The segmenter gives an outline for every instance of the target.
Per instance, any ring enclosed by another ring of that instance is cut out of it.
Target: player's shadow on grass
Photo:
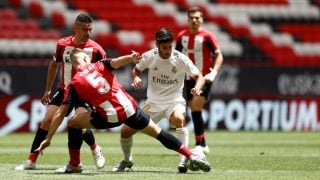
[[[173,171],[157,170],[144,170],[134,169],[132,170],[128,170],[124,172],[115,172],[109,171],[105,170],[107,171],[100,170],[100,172],[105,172],[107,174],[134,174],[145,173],[156,174],[154,173],[161,174],[186,174],[190,173],[195,174],[200,174],[203,172],[199,171],[190,171],[190,170],[186,173],[180,173],[177,171]]]
[[[194,171],[188,170],[188,172],[186,173],[179,173],[177,169],[161,168],[158,169],[154,167],[141,167],[129,169],[125,169],[127,170],[123,172],[112,172],[111,169],[110,169],[106,167],[102,169],[97,169],[90,167],[82,169],[84,170],[80,173],[57,173],[53,172],[59,167],[50,166],[52,167],[39,167],[35,170],[33,170],[27,171],[28,174],[39,175],[66,175],[70,174],[86,176],[104,175],[129,174],[157,174],[200,174],[203,172],[199,171]]]
[[[46,167],[41,167],[43,168],[38,168],[35,170],[33,170],[27,171],[27,174],[38,175],[53,175],[51,174],[58,175],[66,175],[70,174],[71,176],[71,174],[86,175],[90,176],[95,175],[101,175],[101,171],[97,170],[85,169],[80,173],[56,173],[53,171],[57,169],[58,168]]]
[[[73,175],[90,176],[99,175],[103,174],[103,172],[98,170],[94,171],[96,170],[84,170],[80,173],[55,173],[54,170],[56,169],[52,168],[43,168],[39,169],[26,172],[29,174],[36,175],[59,175],[57,176],[62,175]]]
[[[32,171],[28,172],[28,174],[37,175],[53,175],[51,174],[58,175],[69,175],[67,174],[86,176],[90,176],[108,174],[112,175],[121,174],[138,174],[142,173],[159,174],[201,174],[201,172],[199,171],[189,171],[186,173],[181,173],[172,171],[156,170],[133,170],[122,172],[113,172],[109,170],[84,170],[80,173],[54,173],[54,169],[50,168],[41,168],[43,169],[39,169]]]
[[[88,173],[84,172],[80,173],[62,173],[46,172],[35,172],[33,173],[29,173],[27,174],[38,175],[51,175],[53,174],[58,176],[61,175],[75,175],[88,176],[101,175],[101,173]]]

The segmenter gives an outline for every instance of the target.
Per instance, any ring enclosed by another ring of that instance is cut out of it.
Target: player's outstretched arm
[[[61,105],[55,114],[53,118],[47,135],[45,139],[36,150],[37,151],[38,151],[42,154],[43,154],[43,150],[49,146],[51,142],[51,140],[56,131],[62,122],[64,118],[64,117],[67,113],[69,106],[70,105],[64,104],[66,105]]]
[[[131,51],[133,52],[129,55],[127,55],[121,56],[117,58],[113,58],[110,63],[111,66],[115,69],[116,69],[122,66],[129,64],[133,62],[135,63],[139,63],[139,62],[141,58],[139,53],[134,51]]]

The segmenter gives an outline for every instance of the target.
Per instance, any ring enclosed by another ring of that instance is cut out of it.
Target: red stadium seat
[[[33,2],[30,2],[29,6],[30,12],[32,17],[37,18],[39,18],[43,16],[43,9],[40,3],[36,1],[31,1]]]
[[[21,3],[22,0],[9,0],[10,5],[16,8],[20,7],[22,5],[22,1]]]
[[[289,24],[280,24],[279,26],[279,30],[282,32],[290,33],[291,34],[298,39],[305,42],[315,43],[316,42],[320,42],[320,25],[318,24],[295,24],[291,23]]]
[[[24,28],[29,31],[35,31],[39,30],[39,26],[38,25],[35,21],[31,20],[28,20],[24,21]]]
[[[51,18],[52,22],[54,27],[58,29],[62,28],[66,25],[65,24],[64,16],[59,12],[56,11],[52,13]]]
[[[102,34],[100,33],[96,35],[96,39],[97,43],[99,43],[102,47],[107,48],[112,48],[116,46],[118,46],[119,42],[119,41],[115,33]]]
[[[15,20],[17,19],[17,15],[15,11],[12,9],[2,9],[4,10],[0,10],[0,17],[1,21],[6,20]]]
[[[249,37],[250,35],[250,33],[247,27],[245,26],[237,26],[235,27],[231,27],[230,26],[229,31],[233,36],[237,37],[246,36],[244,37]]]

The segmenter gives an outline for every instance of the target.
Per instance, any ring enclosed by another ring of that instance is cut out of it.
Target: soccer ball
[[[195,148],[191,150],[192,153],[199,158],[204,161],[207,161],[206,158],[205,154],[200,150]],[[189,162],[188,165],[188,169],[190,169],[192,171],[199,171],[200,169],[198,166],[191,161],[187,161]]]

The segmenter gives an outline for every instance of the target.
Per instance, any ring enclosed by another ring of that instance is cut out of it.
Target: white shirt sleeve
[[[152,54],[151,50],[149,51],[148,51],[142,54],[140,62],[137,65],[136,63],[136,68],[141,72],[148,68],[150,63],[152,59]]]

